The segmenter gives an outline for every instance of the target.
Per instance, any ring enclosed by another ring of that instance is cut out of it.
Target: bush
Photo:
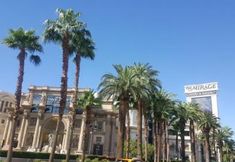
[[[85,158],[85,162],[109,162],[109,160],[105,159],[103,159],[95,158],[91,160],[92,159],[87,158],[86,160]]]
[[[34,160],[39,159],[48,159],[50,154],[49,153],[45,153],[29,152],[15,152],[17,151],[13,152],[13,157],[18,158],[23,158],[36,159]],[[65,159],[66,157],[66,155],[62,154],[55,154],[55,159]],[[7,155],[7,151],[0,150],[0,157],[6,157]],[[70,159],[73,160],[77,159],[78,156],[76,155],[72,155],[71,154]]]

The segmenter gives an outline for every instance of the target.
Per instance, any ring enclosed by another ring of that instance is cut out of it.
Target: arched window
[[[3,112],[6,112],[7,110],[7,108],[9,103],[10,102],[6,101],[5,106]]]
[[[3,111],[4,101],[1,101],[0,110],[0,112]]]

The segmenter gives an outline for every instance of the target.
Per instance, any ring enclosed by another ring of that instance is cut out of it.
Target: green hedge
[[[16,151],[14,152],[13,153],[13,157],[18,158],[23,158],[38,159],[49,159],[49,155],[50,155],[49,153],[45,153],[29,152],[21,152]],[[64,154],[55,154],[55,159],[65,159],[66,157],[66,155]],[[0,150],[0,157],[6,157],[7,155],[7,151]],[[78,157],[78,155],[70,155],[70,159],[73,160],[77,159]]]
[[[115,157],[111,157],[98,155],[90,155],[86,156],[87,159],[91,159],[91,160],[95,159],[104,160],[115,161]]]

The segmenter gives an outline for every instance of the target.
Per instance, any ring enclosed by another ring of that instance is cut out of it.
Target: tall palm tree
[[[19,28],[15,30],[14,29],[10,29],[8,37],[4,39],[2,43],[13,49],[18,49],[19,51],[19,55],[18,53],[17,58],[19,61],[19,65],[17,83],[15,95],[15,107],[13,119],[10,139],[9,148],[6,161],[9,162],[12,160],[12,154],[13,150],[12,146],[14,138],[16,127],[16,122],[18,118],[20,107],[21,96],[23,80],[24,76],[24,64],[28,53],[32,53],[30,56],[30,61],[36,65],[38,65],[41,61],[40,57],[38,55],[32,54],[35,52],[41,52],[44,50],[43,49],[39,42],[39,36],[36,36],[34,30],[29,30],[27,31],[22,28]]]
[[[176,119],[179,125],[180,134],[181,144],[181,148],[180,153],[182,162],[186,162],[185,147],[185,127],[187,122],[189,118],[189,110],[188,112],[189,105],[188,103],[180,102],[176,107],[175,109]]]
[[[80,74],[80,68],[81,58],[87,58],[93,60],[95,56],[94,49],[95,49],[93,40],[92,40],[90,32],[86,29],[81,29],[83,30],[78,31],[75,33],[71,42],[71,51],[74,51],[75,53],[74,61],[75,65],[75,91],[73,105],[73,110],[71,110],[72,114],[72,118],[70,128],[71,132],[70,133],[70,137],[68,143],[68,149],[66,155],[66,161],[68,162],[69,160],[71,148],[73,132],[74,128],[74,123],[76,115],[76,110],[77,106],[76,101],[78,97],[78,90]]]
[[[223,148],[224,144],[226,144],[230,139],[233,135],[233,130],[232,132],[231,128],[227,127],[223,127],[219,128],[216,132],[215,137],[216,137],[216,141],[217,141],[220,154],[220,160],[223,160],[224,158],[223,152]]]
[[[206,111],[201,115],[198,125],[199,129],[200,129],[205,137],[205,158],[206,162],[210,162],[211,160],[211,156],[210,139],[210,134],[212,129],[215,128],[219,127],[219,125],[217,119],[212,113],[213,112]]]
[[[129,107],[130,96],[134,96],[135,99],[136,97],[136,93],[135,95],[136,88],[134,82],[134,81],[136,74],[134,74],[132,70],[128,67],[123,67],[120,65],[114,65],[114,67],[117,73],[117,76],[116,76],[112,74],[107,74],[103,75],[102,80],[99,86],[101,96],[106,99],[110,99],[111,97],[115,100],[117,100],[120,102],[119,111],[119,125],[118,129],[117,146],[117,159],[123,157],[124,140],[125,136],[126,111],[130,108]]]
[[[170,116],[172,112],[174,105],[173,95],[163,90],[162,90],[155,92],[152,97],[152,104],[151,104],[154,121],[155,125],[154,124],[155,130],[155,137],[154,137],[156,141],[155,148],[155,154],[156,154],[155,158],[158,158],[154,160],[157,162],[160,162],[161,158],[161,152],[162,141],[163,143],[162,139],[164,122],[166,122],[167,123]]]
[[[180,129],[179,122],[174,120],[172,121],[171,122],[172,129],[171,130],[172,132],[175,136],[175,147],[176,159],[178,162],[179,158],[179,127]]]
[[[192,103],[188,103],[188,108],[187,108],[189,115],[189,125],[190,123],[189,130],[190,135],[191,151],[191,160],[192,162],[196,162],[197,161],[196,158],[196,142],[195,127],[195,123],[197,123],[200,118],[200,117],[202,113],[201,109],[200,109],[198,104]]]
[[[61,9],[57,9],[58,17],[56,20],[46,20],[45,24],[44,39],[47,42],[51,42],[58,43],[61,45],[62,49],[62,70],[61,83],[60,98],[60,102],[59,115],[55,132],[54,137],[54,141],[52,147],[52,149],[49,160],[51,162],[54,160],[54,154],[56,146],[59,128],[59,127],[61,123],[65,107],[66,107],[67,89],[67,84],[68,76],[67,78],[68,68],[68,58],[70,53],[70,49],[69,42],[73,37],[75,32],[79,31],[83,26],[83,23],[79,22],[78,19],[80,15],[79,13],[75,13],[74,11],[70,9],[66,10]]]
[[[229,139],[224,143],[223,150],[223,157],[222,161],[231,162],[233,162],[235,159],[235,149],[234,151],[235,146],[235,142],[234,140],[230,138],[231,139]]]
[[[137,107],[137,157],[142,159],[143,158],[142,145],[142,121],[144,105],[145,105],[144,101],[148,96],[149,93],[155,90],[159,87],[161,87],[161,83],[160,82],[157,78],[158,74],[158,71],[153,69],[149,64],[146,64],[136,63],[130,68],[132,68],[134,73],[136,74],[135,81],[135,86],[138,87],[135,92],[137,96],[136,100],[137,104],[136,103]]]
[[[100,98],[96,98],[93,91],[87,91],[89,92],[85,92],[77,101],[77,105],[83,109],[84,110],[85,122],[85,128],[86,128],[84,132],[83,133],[83,138],[84,140],[82,144],[82,162],[86,161],[85,160],[85,151],[86,145],[88,142],[88,135],[90,127],[91,113],[92,108],[97,107],[101,105],[101,101]]]

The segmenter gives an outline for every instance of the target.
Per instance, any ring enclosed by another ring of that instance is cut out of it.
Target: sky
[[[177,95],[178,99],[185,101],[184,89],[184,85],[211,82],[218,82],[219,86],[218,97],[218,101],[219,113],[222,125],[228,126],[235,130],[235,102],[233,102],[235,98],[235,77],[234,73],[235,65],[235,0],[194,0],[190,1],[186,0],[65,0],[42,0],[38,1],[26,0],[17,1],[13,0],[1,0],[0,11],[0,40],[4,39],[8,34],[9,29],[22,27],[27,30],[31,29],[36,30],[37,35],[42,35],[44,28],[43,22],[47,19],[55,19],[57,16],[55,10],[59,8],[67,9],[70,8],[82,14],[80,20],[86,23],[96,44],[96,56],[94,61],[88,60],[82,60],[81,70],[80,87],[85,88],[91,88],[96,90],[102,76],[106,73],[115,73],[112,65],[116,64],[127,65],[131,65],[135,62],[139,63],[149,63],[155,69],[159,71],[159,78],[164,89]],[[60,86],[62,54],[59,44],[45,43],[41,40],[44,48],[44,52],[40,54],[42,61],[41,65],[36,67],[27,60],[25,67],[25,71],[23,87],[23,91],[27,92],[29,85],[48,86]],[[0,90],[14,93],[15,89],[18,69],[18,62],[16,58],[18,51],[9,48],[0,43]],[[70,59],[68,85],[73,88],[74,78],[74,65]]]

